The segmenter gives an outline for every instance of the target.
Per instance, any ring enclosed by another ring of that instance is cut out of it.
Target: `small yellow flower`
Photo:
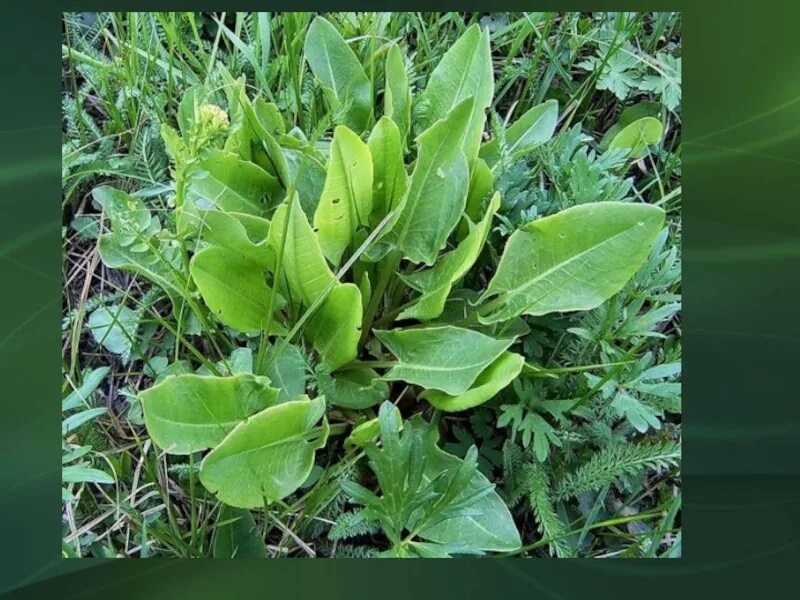
[[[227,113],[220,107],[214,104],[202,104],[199,109],[199,113],[200,121],[206,130],[212,134],[223,130],[229,128],[229,121]]]

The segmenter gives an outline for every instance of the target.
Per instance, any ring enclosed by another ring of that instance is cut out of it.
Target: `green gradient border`
[[[542,598],[611,597],[673,598],[692,592],[739,598],[754,596],[791,582],[800,553],[800,414],[795,383],[800,323],[796,317],[800,285],[800,83],[797,3],[711,2],[571,2],[505,3],[505,9],[569,10],[683,10],[684,97],[684,312],[685,346],[684,559],[668,561],[511,560],[395,561],[186,561],[159,559],[144,561],[60,560],[58,430],[61,287],[58,53],[60,15],[65,3],[25,3],[23,8],[5,8],[1,23],[3,91],[0,101],[0,197],[4,210],[0,226],[0,267],[4,284],[0,298],[0,372],[4,386],[0,444],[0,527],[4,558],[0,572],[0,590],[18,588],[9,597],[84,598],[220,598],[237,592],[255,596],[400,597],[416,594],[479,597],[533,596]],[[380,4],[336,3],[335,9],[430,9],[429,3]],[[129,9],[131,3],[87,1],[75,9]],[[239,3],[239,8],[279,10],[279,3]],[[290,9],[335,8],[307,2],[283,3]],[[138,10],[163,9],[163,3],[138,2]],[[221,8],[194,1],[179,8]],[[475,2],[439,7],[464,10]]]

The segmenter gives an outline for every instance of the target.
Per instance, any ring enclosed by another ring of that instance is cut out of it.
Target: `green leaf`
[[[620,417],[625,417],[637,431],[644,433],[651,428],[656,429],[661,429],[661,423],[658,417],[662,416],[659,411],[643,403],[631,395],[620,390],[615,396],[610,406],[613,411]]]
[[[131,196],[120,190],[107,186],[101,186],[92,191],[93,198],[111,221],[111,231],[102,235],[99,241],[99,251],[101,259],[106,266],[113,269],[127,269],[142,275],[165,291],[176,309],[184,294],[185,280],[188,275],[185,271],[179,248],[168,241],[157,236],[161,229],[158,219],[152,216],[145,206],[141,199]]]
[[[661,107],[660,103],[652,101],[645,101],[625,108],[621,113],[616,123],[608,129],[598,145],[599,149],[603,151],[607,150],[612,139],[624,128],[639,119],[646,117],[651,117],[658,118],[661,112]]]
[[[70,410],[82,406],[88,406],[89,400],[92,394],[103,381],[110,371],[110,367],[105,366],[97,368],[88,373],[80,386],[69,394],[62,402],[62,411]]]
[[[242,254],[218,247],[214,246],[203,249],[194,255],[190,263],[190,272],[207,306],[222,323],[244,333],[254,333],[262,330],[270,322],[270,334],[284,333],[285,329],[274,318],[269,317],[270,299],[273,292],[266,282],[266,274],[259,264]],[[286,303],[277,295],[278,300],[274,304],[273,309],[280,309]]]
[[[390,381],[400,380],[419,385],[427,389],[436,389],[451,395],[458,395],[467,391],[484,369],[494,361],[513,343],[513,339],[497,340],[476,331],[450,326],[410,329],[399,329],[387,331],[375,331],[375,335],[397,358],[399,362],[383,378]]]
[[[372,229],[392,210],[398,207],[407,188],[408,178],[403,161],[402,139],[400,131],[393,121],[386,117],[382,117],[373,129],[368,140],[368,146],[372,157],[373,173],[372,213],[369,224]]]
[[[361,323],[363,315],[363,305],[360,291],[354,283],[336,285],[307,323],[305,333],[319,353],[323,363],[329,370],[334,370],[355,359],[357,354],[357,348],[361,333]]]
[[[488,236],[493,217],[500,205],[500,196],[497,192],[491,200],[484,218],[477,226],[467,219],[469,233],[453,251],[441,257],[432,268],[416,272],[402,278],[405,283],[422,294],[413,304],[398,315],[397,319],[431,320],[441,315],[452,286],[466,274],[478,258]]]
[[[372,98],[370,82],[363,68],[355,54],[333,25],[323,17],[317,16],[311,24],[306,35],[304,51],[311,70],[326,90],[329,102],[334,110],[342,105],[347,107],[347,125],[359,133],[366,129],[372,116]]]
[[[325,402],[322,397],[311,400],[303,396],[301,399],[272,406],[238,424],[222,442],[204,458],[200,471],[200,479],[204,486],[217,496],[219,500],[231,506],[242,508],[261,508],[267,503],[282,499],[297,490],[309,476],[314,463],[315,451],[325,445],[329,430],[326,418],[321,427],[314,427],[324,416]]]
[[[478,377],[471,388],[462,394],[455,396],[449,395],[436,390],[425,390],[420,396],[436,408],[448,412],[462,411],[485,403],[510,384],[519,374],[524,363],[524,357],[512,352],[505,352],[482,372]]]
[[[113,476],[100,470],[81,465],[70,465],[62,469],[62,483],[87,483],[114,484],[115,480]]]
[[[319,242],[324,254],[333,265],[338,266],[345,251],[353,245],[358,227],[368,224],[372,209],[373,164],[370,149],[355,133],[346,127],[340,126],[335,128],[331,145],[325,185],[314,216],[314,224]]]
[[[473,98],[463,139],[461,143],[467,160],[470,166],[478,156],[481,138],[485,122],[485,110],[490,105],[494,91],[494,83],[489,34],[488,30],[482,30],[476,24],[469,27],[448,50],[430,76],[426,89],[420,97],[419,103],[425,107],[420,124],[422,130],[432,126],[437,120],[445,118],[457,106],[468,98]]]
[[[505,131],[506,152],[511,156],[529,149],[533,146],[548,141],[553,136],[558,118],[558,101],[553,99],[533,107],[527,111]],[[493,140],[481,146],[480,155],[491,168],[500,160],[500,148],[497,140]]]
[[[271,387],[267,378],[250,375],[239,375],[228,377],[211,377],[190,374],[171,377],[139,394],[148,433],[157,445],[171,454],[189,454],[216,446],[241,420],[278,402],[278,390]]]
[[[222,505],[218,519],[219,525],[214,529],[213,558],[267,558],[266,546],[250,511]]]
[[[647,154],[647,147],[659,142],[663,134],[663,127],[661,123],[658,119],[651,117],[643,117],[624,127],[611,141],[608,147],[609,151],[624,149],[629,150],[629,157],[633,159],[638,159]]]
[[[136,340],[139,323],[139,317],[136,312],[125,306],[115,304],[108,306],[102,306],[93,311],[89,316],[87,326],[95,342],[101,345],[110,352],[121,356],[123,361],[127,363]]]
[[[517,550],[522,543],[515,523],[506,505],[483,474],[475,468],[468,483],[452,502],[458,509],[447,514],[440,520],[418,531],[418,536],[439,544],[460,546],[467,551],[484,551],[505,552]],[[438,431],[432,427],[425,437],[425,457],[424,479],[434,480],[442,473],[455,472],[462,468],[463,460],[442,450],[437,446]],[[478,498],[474,502],[469,499]]]
[[[494,188],[494,175],[492,171],[484,160],[480,158],[476,162],[471,173],[467,199],[465,209],[466,214],[473,222],[478,221],[483,213],[483,204],[485,199],[488,198]]]
[[[465,207],[469,172],[466,158],[460,147],[472,112],[473,98],[468,98],[452,110],[446,117],[425,131],[417,138],[418,156],[401,211],[391,230],[386,233],[385,240],[403,252],[408,259],[415,263],[425,262],[429,266],[433,264],[439,251],[445,246],[448,237],[457,224]]]
[[[283,258],[283,272],[292,295],[309,307],[326,291],[334,280],[334,276],[327,264],[318,243],[295,194],[293,205],[282,204],[275,212],[270,232],[270,245],[277,254],[281,249],[281,242],[286,219],[289,218]],[[336,283],[307,324],[304,333],[310,339],[326,365],[333,370],[355,358],[359,339],[363,307],[359,288],[353,284]]]
[[[355,368],[342,371],[334,376],[325,370],[319,370],[316,375],[320,393],[324,395],[330,405],[353,409],[362,409],[377,405],[389,397],[389,387],[374,370],[367,368]]]
[[[242,160],[235,154],[222,151],[207,151],[201,156],[196,164],[187,174],[186,189],[183,210],[189,212],[214,208],[229,212],[239,212],[258,216],[262,216],[269,205],[278,200],[283,192],[277,180],[259,166],[251,162]]]
[[[664,223],[664,211],[652,205],[614,202],[601,202],[576,206],[551,216],[531,222],[511,235],[502,256],[495,275],[481,298],[480,321],[485,324],[505,321],[522,314],[542,315],[558,311],[588,310],[596,307],[620,290],[646,260]]]
[[[519,534],[508,510],[490,482],[477,469],[477,449],[472,446],[464,460],[438,449],[438,430],[417,416],[403,424],[398,411],[389,401],[380,407],[378,422],[381,443],[379,447],[367,438],[374,433],[374,420],[361,425],[364,449],[380,487],[380,496],[353,482],[343,482],[342,487],[355,502],[366,506],[359,514],[366,520],[378,522],[393,545],[384,556],[448,556],[454,554],[479,554],[485,551],[504,551],[517,549],[520,544]]]
[[[62,437],[77,429],[86,423],[108,412],[107,407],[97,407],[80,411],[69,416],[63,419],[62,424]]]
[[[297,193],[290,204],[285,203],[278,207],[273,217],[270,231],[269,244],[277,256],[283,244],[283,272],[292,295],[308,306],[312,304],[326,289],[334,277],[323,255],[316,237],[299,203]],[[286,239],[284,244],[283,239],[284,228],[286,232]]]
[[[308,366],[305,358],[298,347],[293,344],[286,344],[280,353],[266,369],[266,373],[273,385],[279,389],[279,402],[286,402],[303,394],[306,390],[306,384],[308,377]]]
[[[386,60],[385,71],[384,114],[390,118],[397,126],[401,140],[401,147],[404,143],[410,131],[412,97],[405,65],[400,48],[393,41],[389,46]]]
[[[196,109],[207,101],[209,94],[208,90],[202,85],[195,85],[190,87],[185,91],[178,108],[177,118],[181,134],[185,137],[191,136],[196,120]]]
[[[217,211],[204,211],[200,223],[200,238],[213,245],[244,256],[264,269],[273,269],[275,262],[275,256],[267,241],[270,227],[270,222],[266,219],[243,213],[232,213]]]

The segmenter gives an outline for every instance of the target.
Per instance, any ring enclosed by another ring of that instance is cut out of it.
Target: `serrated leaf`
[[[102,235],[98,244],[101,259],[106,266],[113,269],[127,269],[140,274],[163,289],[173,303],[173,307],[177,308],[184,293],[186,272],[178,247],[168,241],[157,237],[161,229],[157,218],[153,218],[141,200],[122,191],[108,186],[102,186],[92,190],[92,196],[111,221],[111,231]]]
[[[664,221],[664,211],[652,205],[614,202],[603,202],[573,207],[549,217],[533,221],[511,234],[494,276],[481,298],[480,321],[485,324],[505,321],[522,314],[542,315],[558,311],[588,310],[596,307],[622,288],[648,257]]]
[[[443,519],[418,531],[420,537],[440,544],[460,546],[469,551],[486,551],[505,552],[517,550],[521,544],[519,533],[509,510],[498,494],[493,490],[493,486],[479,470],[475,469],[465,488],[452,502],[460,509],[449,514]],[[462,459],[443,451],[436,445],[438,433],[434,428],[425,438],[425,459],[424,479],[433,480],[442,473],[453,472],[459,469],[463,463]],[[479,498],[471,503],[468,498]]]
[[[155,443],[170,454],[189,454],[210,448],[219,443],[240,421],[278,402],[278,390],[272,388],[267,378],[250,375],[239,375],[228,377],[212,377],[188,374],[171,377],[139,394],[147,430]]]
[[[315,451],[326,444],[329,428],[324,416],[325,403],[322,397],[311,400],[304,398],[270,407],[240,423],[204,458],[200,471],[200,479],[204,486],[217,496],[219,500],[231,506],[242,508],[260,508],[269,503],[284,498],[299,488],[310,474],[314,463]],[[323,422],[322,427],[315,427],[321,418]]]
[[[476,331],[450,326],[410,329],[397,329],[389,331],[375,331],[375,336],[398,358],[398,363],[384,375],[384,379],[391,381],[399,380],[419,385],[427,389],[439,390],[451,395],[457,395],[466,392],[484,369],[494,361],[513,343],[513,339],[497,340]]]

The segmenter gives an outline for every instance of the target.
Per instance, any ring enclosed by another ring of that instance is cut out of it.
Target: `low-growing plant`
[[[559,118],[558,102],[551,99],[526,111],[492,140],[483,134],[495,91],[489,31],[472,24],[446,52],[420,93],[411,93],[403,50],[392,41],[375,46],[367,67],[384,71],[384,90],[377,95],[363,64],[330,21],[317,16],[308,27],[303,52],[335,126],[330,141],[319,131],[288,127],[278,106],[218,66],[223,87],[196,85],[187,89],[177,113],[177,128],[162,124],[161,135],[172,162],[171,210],[155,215],[141,198],[107,185],[94,189],[93,198],[109,225],[99,238],[100,257],[107,267],[132,270],[163,290],[174,316],[175,360],[139,398],[149,437],[166,454],[202,458],[196,476],[225,507],[219,554],[235,555],[235,544],[222,536],[252,533],[252,527],[231,527],[236,509],[259,509],[282,504],[299,490],[322,507],[341,492],[356,507],[330,531],[330,540],[382,534],[383,556],[443,556],[518,551],[523,543],[506,502],[482,471],[475,445],[458,457],[439,448],[437,426],[443,413],[460,413],[483,405],[516,382],[521,399],[526,383],[559,373],[530,362],[518,339],[531,330],[526,318],[595,309],[623,289],[648,259],[664,227],[665,212],[655,205],[630,200],[583,203],[545,216],[529,215],[504,224],[496,217],[504,200],[494,180],[552,137]],[[675,448],[641,446],[630,465],[610,450],[553,490],[541,463],[562,441],[543,414],[558,415],[563,408],[521,401],[503,408],[498,424],[533,446],[536,460],[519,460],[542,528],[554,521],[551,497],[571,497],[588,489],[587,480],[609,483],[602,473],[603,460],[616,460],[632,473],[637,465],[670,464]],[[659,119],[630,112],[606,141],[611,164],[641,158],[664,133]],[[638,394],[655,393],[652,382],[676,372],[644,364],[627,378],[628,404],[617,394],[610,411],[640,411],[630,420],[645,431],[657,409],[636,399]],[[126,315],[119,308],[94,312],[103,341],[125,329]],[[588,374],[588,384],[606,391],[620,379]],[[366,455],[372,475],[347,470]],[[566,552],[558,524],[551,533],[559,556]],[[177,360],[179,347],[201,367]],[[246,546],[263,555],[263,539]]]

